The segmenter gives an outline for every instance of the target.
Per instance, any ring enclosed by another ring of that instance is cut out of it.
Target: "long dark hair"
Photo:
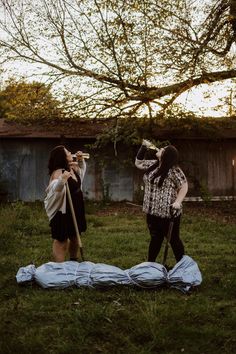
[[[66,155],[65,148],[63,145],[58,145],[60,146],[57,146],[51,150],[48,165],[49,174],[50,176],[53,172],[54,171],[58,169],[64,169],[69,171],[69,166]]]
[[[158,187],[161,187],[164,181],[167,176],[170,169],[174,166],[178,165],[179,155],[178,150],[172,145],[168,145],[164,150],[162,154],[160,163],[160,167],[156,173],[155,172],[151,179],[151,182],[153,182],[156,177],[160,176],[160,178],[158,182]]]

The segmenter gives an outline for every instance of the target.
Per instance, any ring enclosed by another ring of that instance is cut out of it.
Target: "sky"
[[[227,115],[229,111],[229,107],[225,105],[223,108],[221,99],[228,95],[229,98],[229,93],[227,90],[232,86],[232,82],[230,80],[226,80],[219,86],[219,84],[201,85],[201,87],[193,88],[187,92],[183,93],[175,102],[180,103],[188,110],[193,111],[198,114],[208,116],[218,116]],[[37,65],[18,61],[13,63],[8,62],[3,65],[4,71],[1,75],[0,83],[1,87],[9,77],[20,78],[24,77],[31,81],[48,81],[47,76],[42,76],[40,73],[40,67]],[[233,45],[231,49],[231,56],[236,58],[236,45]],[[218,110],[214,109],[217,105],[222,105],[221,109],[218,108]],[[236,101],[231,102],[236,106]],[[0,14],[1,17],[1,11]],[[236,65],[236,59],[235,62]]]

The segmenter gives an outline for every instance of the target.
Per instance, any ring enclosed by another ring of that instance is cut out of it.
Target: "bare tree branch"
[[[236,77],[236,71],[231,60],[230,64],[227,56],[235,39],[236,0],[213,0],[201,3],[193,0],[146,0],[139,2],[128,0],[93,0],[85,1],[69,0],[0,0],[5,16],[0,17],[0,51],[2,64],[6,65],[7,60],[23,60],[27,62],[42,65],[52,82],[72,80],[74,90],[66,102],[69,110],[69,101],[74,102],[73,112],[77,110],[79,115],[98,116],[143,114],[144,107],[148,108],[149,118],[153,116],[153,107],[157,105],[163,110],[170,106],[182,93],[200,85],[218,82]]]

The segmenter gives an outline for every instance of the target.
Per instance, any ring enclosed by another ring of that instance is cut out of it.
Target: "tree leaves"
[[[13,120],[18,122],[31,124],[34,122],[46,123],[50,121],[61,119],[63,118],[63,111],[58,100],[55,99],[50,91],[50,87],[42,83],[37,82],[29,83],[22,81],[18,82],[12,79],[11,79],[5,88],[0,93],[0,112],[1,118],[5,118],[7,120]]]

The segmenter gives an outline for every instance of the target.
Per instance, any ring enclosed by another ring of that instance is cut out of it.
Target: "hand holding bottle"
[[[150,141],[146,139],[143,139],[142,144],[142,145],[146,146],[147,149],[150,149],[158,151],[159,149]]]

